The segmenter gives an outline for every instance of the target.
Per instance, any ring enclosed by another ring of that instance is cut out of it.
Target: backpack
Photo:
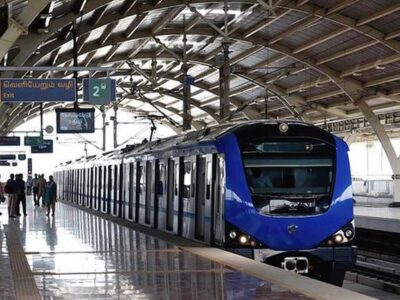
[[[10,193],[10,189],[8,183],[7,183],[4,188],[4,192],[6,193]]]

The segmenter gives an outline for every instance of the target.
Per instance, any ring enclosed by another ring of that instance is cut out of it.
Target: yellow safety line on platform
[[[14,282],[15,291],[16,299],[21,300],[41,300],[40,294],[35,281],[33,274],[31,270],[25,254],[21,243],[18,237],[17,233],[13,227],[9,225],[4,225],[5,233],[6,237],[11,269]]]

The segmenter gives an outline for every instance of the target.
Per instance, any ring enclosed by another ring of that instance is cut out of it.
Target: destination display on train
[[[0,79],[0,102],[12,103],[21,102],[74,102],[76,98],[76,83],[75,79]]]
[[[57,133],[93,133],[95,130],[95,122],[94,109],[56,109],[57,121]]]

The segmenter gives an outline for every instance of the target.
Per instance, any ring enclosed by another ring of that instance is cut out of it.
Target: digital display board
[[[25,136],[24,139],[24,145],[27,146],[37,146],[42,144],[43,140],[41,136]]]
[[[16,159],[16,155],[14,154],[0,154],[0,160],[14,160]]]
[[[20,137],[14,136],[15,137],[0,136],[0,146],[20,146],[21,142],[20,141]]]
[[[56,109],[57,119],[57,133],[94,133],[95,129],[95,122],[94,109],[93,108],[89,109]]]
[[[43,140],[43,142],[41,145],[37,146],[31,146],[31,153],[53,153],[53,140]]]

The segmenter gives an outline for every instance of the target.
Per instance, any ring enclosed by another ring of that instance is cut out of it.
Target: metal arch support
[[[28,27],[41,11],[49,4],[51,0],[31,0],[22,12],[15,19],[11,18],[7,29],[0,38],[0,60],[2,60],[6,54],[18,39],[20,36],[28,33]]]

